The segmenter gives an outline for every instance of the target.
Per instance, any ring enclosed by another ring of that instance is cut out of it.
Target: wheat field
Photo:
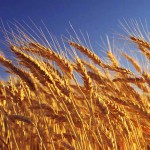
[[[88,47],[77,38],[70,37],[65,40],[64,49],[60,46],[58,42],[53,38],[55,44],[51,44],[45,37],[42,31],[38,38],[43,38],[45,42],[40,42],[29,33],[17,26],[15,31],[5,31],[5,36],[9,51],[13,56],[13,60],[9,59],[1,53],[0,56],[0,63],[11,76],[6,80],[0,80],[0,149],[5,150],[146,150],[150,149],[150,79],[149,68],[145,69],[144,65],[128,54],[128,50],[122,51],[119,57],[123,57],[128,63],[130,67],[124,67],[119,61],[114,53],[109,48],[105,60],[94,53],[90,46]],[[127,42],[136,47],[136,51],[140,53],[146,61],[148,66],[150,58],[150,43],[144,37],[131,34],[127,37]]]

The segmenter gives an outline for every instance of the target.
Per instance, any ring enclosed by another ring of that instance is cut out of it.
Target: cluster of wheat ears
[[[149,70],[145,71],[141,65],[133,58],[125,52],[121,53],[133,68],[131,69],[122,66],[110,49],[107,53],[109,64],[104,61],[88,48],[79,42],[77,42],[72,38],[66,42],[69,45],[65,49],[72,51],[73,58],[67,57],[64,52],[56,41],[58,49],[61,51],[61,54],[52,49],[56,46],[42,44],[21,30],[17,27],[18,34],[11,32],[5,32],[10,50],[16,61],[9,60],[2,54],[0,54],[0,64],[5,67],[11,76],[7,81],[0,80],[0,149],[5,150],[37,150],[41,149],[50,150],[112,150],[145,150],[150,149],[150,77]],[[148,63],[150,59],[150,44],[143,38],[130,35],[128,42],[136,46],[139,52],[144,56]],[[85,55],[86,59],[80,58]],[[40,35],[44,37],[45,34]],[[10,34],[12,38],[7,34]]]

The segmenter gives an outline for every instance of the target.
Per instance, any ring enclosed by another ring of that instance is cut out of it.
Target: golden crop
[[[43,42],[42,44],[29,36],[24,32],[19,30],[19,34],[11,34],[13,38],[7,38],[8,43],[10,50],[15,56],[17,63],[7,59],[4,55],[0,54],[0,63],[7,69],[11,76],[7,81],[0,81],[0,149],[5,150],[36,150],[40,149],[45,150],[107,150],[146,150],[150,149],[150,77],[149,70],[147,70],[133,58],[123,51],[122,55],[134,69],[126,68],[121,65],[110,49],[107,53],[110,63],[107,63],[80,42],[70,38],[67,42],[66,50],[70,52],[74,59],[65,55],[63,50],[57,45],[60,52],[53,51],[55,46],[46,46]],[[143,38],[130,35],[128,42],[136,45],[139,52],[144,55],[148,63],[150,59],[150,43]],[[79,53],[87,58],[80,57]]]

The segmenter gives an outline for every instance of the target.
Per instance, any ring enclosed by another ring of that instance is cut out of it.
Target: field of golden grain
[[[9,72],[10,76],[7,81],[0,80],[0,149],[3,150],[146,150],[150,149],[150,77],[149,70],[144,69],[145,67],[128,54],[128,50],[121,53],[124,58],[133,69],[127,68],[122,65],[112,51],[108,49],[106,61],[97,56],[93,51],[81,42],[77,41],[72,38],[66,40],[66,46],[64,51],[55,40],[57,46],[46,45],[39,42],[24,32],[18,29],[20,34],[10,33],[11,37],[7,34],[6,38],[10,53],[12,53],[16,61],[12,61],[2,54],[0,54],[0,64]],[[127,42],[133,44],[138,52],[149,62],[150,58],[150,43],[143,38],[129,35]],[[72,56],[72,58],[65,54],[66,49]],[[57,47],[60,51],[53,50]]]

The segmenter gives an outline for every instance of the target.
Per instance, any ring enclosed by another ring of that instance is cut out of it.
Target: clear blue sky
[[[50,30],[53,34],[59,36],[66,33],[65,29],[69,28],[69,20],[75,29],[81,29],[83,32],[86,31],[88,32],[93,41],[100,39],[100,35],[110,34],[113,30],[117,31],[119,29],[118,20],[122,20],[123,18],[128,19],[132,19],[132,18],[136,19],[140,18],[150,20],[150,0],[0,0],[0,18],[2,18],[3,22],[12,21],[15,19],[19,22],[23,20],[27,23],[29,21],[28,17],[30,17],[37,25],[40,24],[42,19],[46,25]],[[0,66],[0,78],[5,78],[5,74]],[[2,35],[0,33],[0,39],[2,39]],[[1,49],[1,44],[0,47]]]

